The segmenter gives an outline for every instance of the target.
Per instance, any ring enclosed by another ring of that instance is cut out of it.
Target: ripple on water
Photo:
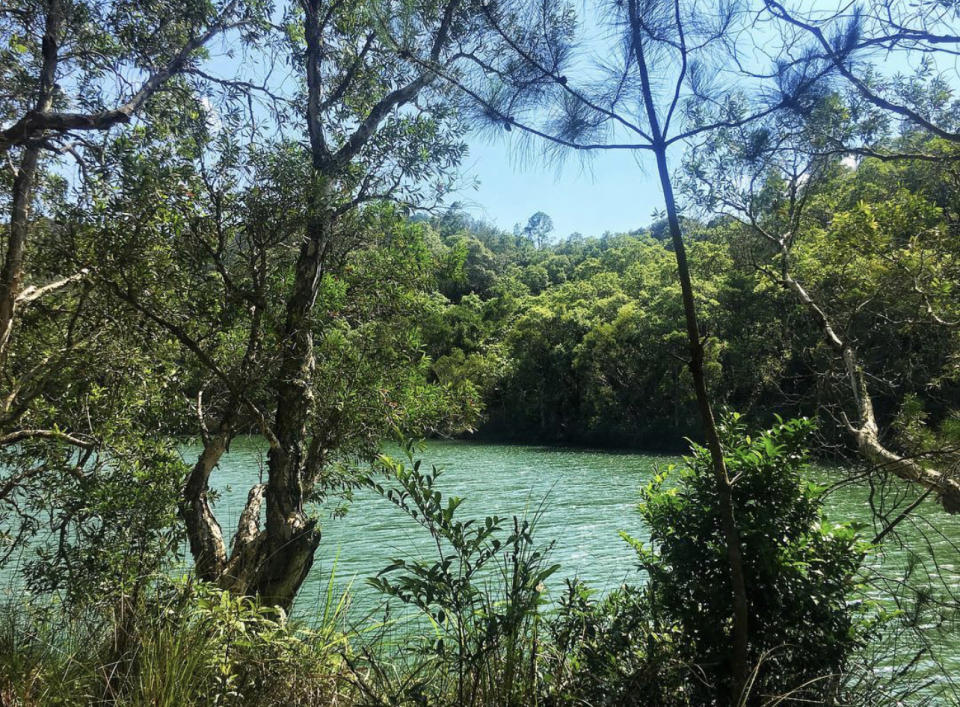
[[[437,487],[444,493],[466,498],[458,513],[464,518],[540,514],[535,536],[544,544],[556,540],[551,559],[563,567],[549,582],[548,591],[555,597],[562,588],[564,578],[579,577],[598,589],[611,589],[627,582],[641,581],[633,551],[618,537],[621,529],[642,540],[649,539],[635,509],[639,490],[661,467],[677,459],[663,456],[528,446],[484,445],[460,442],[431,442],[421,455],[424,469],[434,465],[445,469]],[[433,547],[422,530],[394,506],[365,489],[357,492],[347,515],[341,519],[323,518],[323,541],[318,558],[298,600],[298,613],[307,617],[318,605],[335,560],[338,584],[352,581],[353,611],[360,616],[376,607],[381,597],[362,581],[390,563],[393,556],[432,558]],[[946,516],[930,501],[921,517],[929,520],[903,525],[904,545],[889,544],[871,560],[890,576],[906,564],[913,548],[923,555],[918,572],[946,577],[946,589],[960,592],[956,545],[960,543],[960,518]],[[234,527],[249,485],[256,481],[263,448],[256,440],[237,440],[215,478],[224,491],[215,511],[226,527]],[[826,498],[826,513],[834,521],[861,520],[870,523],[870,506],[866,488],[843,487]],[[960,640],[948,636],[944,669],[960,672]],[[834,470],[819,468],[814,476],[833,479]],[[934,558],[929,557],[928,545],[933,548]]]

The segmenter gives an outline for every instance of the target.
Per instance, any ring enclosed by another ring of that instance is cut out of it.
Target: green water
[[[617,535],[621,529],[640,539],[647,537],[636,510],[638,488],[649,480],[657,467],[675,460],[669,457],[524,446],[489,445],[433,441],[419,457],[426,469],[433,464],[444,469],[437,486],[443,492],[466,498],[458,513],[464,519],[495,514],[506,518],[543,511],[534,536],[544,545],[555,540],[551,558],[563,568],[550,582],[554,591],[563,586],[563,578],[578,576],[601,590],[637,579],[633,552]],[[308,619],[320,600],[335,561],[338,585],[352,582],[353,612],[357,616],[376,606],[381,596],[362,581],[390,563],[391,558],[430,553],[425,531],[390,503],[367,489],[356,491],[344,518],[332,518],[331,509],[320,509],[323,539],[315,564],[297,600],[296,613]],[[213,478],[222,493],[215,514],[227,530],[234,527],[251,483],[255,483],[264,452],[262,445],[246,440],[234,445]]]
[[[566,578],[577,576],[599,590],[608,590],[626,582],[643,581],[635,566],[633,551],[617,536],[621,529],[644,541],[648,536],[635,509],[639,490],[660,467],[678,460],[672,457],[530,446],[487,445],[433,441],[419,456],[425,466],[436,465],[446,470],[437,485],[443,492],[466,498],[458,513],[465,518],[542,512],[535,536],[543,545],[554,541],[552,560],[563,567],[548,584],[548,597],[556,598]],[[424,531],[389,502],[367,490],[357,491],[344,518],[333,517],[332,506],[318,509],[322,522],[323,540],[314,566],[298,598],[294,614],[308,621],[317,614],[334,564],[338,590],[351,586],[350,618],[361,625],[382,605],[382,597],[363,581],[398,557],[432,556]],[[935,595],[951,606],[960,607],[960,516],[949,516],[928,498],[868,560],[875,573],[865,594],[895,609],[889,599],[908,565],[913,566],[912,585],[928,583]],[[237,440],[213,479],[223,492],[215,512],[229,533],[234,526],[251,483],[255,483],[263,466],[264,446],[254,440]],[[924,691],[938,704],[960,704],[960,691],[952,679],[960,670],[960,625],[927,626],[922,640],[935,646],[935,660],[925,660],[920,667],[931,683]],[[881,496],[898,498],[901,507],[917,496],[917,489],[901,483],[873,491],[863,482],[837,488],[826,496],[825,506],[829,521],[862,521],[864,537],[871,538],[877,532],[870,503],[879,504]],[[893,665],[904,663],[919,645],[914,633],[897,640],[895,657],[884,659]],[[842,469],[818,468],[811,471],[818,482],[826,485],[848,476]]]
[[[643,540],[648,536],[635,509],[638,489],[650,479],[658,467],[677,460],[671,457],[530,446],[483,445],[459,442],[430,442],[421,457],[425,466],[433,464],[446,470],[438,485],[442,491],[466,498],[458,513],[464,518],[531,513],[543,507],[535,537],[544,544],[555,540],[552,559],[563,566],[547,587],[555,598],[565,578],[577,576],[601,590],[640,580],[632,551],[617,535],[622,530]],[[390,503],[367,490],[357,491],[344,518],[332,518],[329,509],[321,509],[323,539],[316,563],[298,599],[295,613],[307,619],[316,611],[335,560],[337,582],[341,587],[352,581],[353,615],[358,617],[377,606],[381,597],[362,581],[390,563],[391,558],[430,552],[423,530]],[[899,526],[900,533],[886,542],[869,561],[879,571],[867,593],[877,599],[888,596],[908,563],[914,564],[913,584],[927,580],[940,597],[960,607],[960,517],[947,515],[930,499]],[[228,531],[233,528],[250,484],[255,482],[262,463],[263,446],[252,440],[239,440],[214,476],[224,493],[215,510]],[[826,496],[826,512],[832,521],[862,521],[867,539],[875,533],[870,506],[870,490],[863,482],[837,489]],[[943,663],[936,672],[960,672],[960,632],[948,627],[930,638],[940,644]],[[819,468],[812,473],[824,484],[845,477],[841,469]],[[916,495],[916,489],[903,484],[885,489],[887,497],[900,494],[904,504]],[[874,504],[879,502],[880,490],[874,492]]]
[[[541,514],[534,538],[543,546],[554,541],[551,560],[563,568],[549,581],[547,598],[557,598],[565,578],[579,577],[598,590],[608,590],[626,582],[640,582],[632,550],[618,537],[619,530],[644,540],[649,538],[635,509],[639,490],[661,466],[677,461],[675,457],[528,446],[487,445],[433,441],[418,457],[445,470],[437,486],[445,493],[466,498],[458,513],[462,518]],[[382,597],[364,582],[397,557],[432,556],[426,532],[392,504],[368,490],[357,490],[344,517],[334,517],[336,502],[314,509],[321,517],[323,540],[312,570],[299,596],[293,613],[308,622],[318,613],[334,565],[338,591],[350,586],[350,618],[361,623],[382,606]],[[948,607],[960,607],[960,516],[949,516],[928,498],[868,560],[874,571],[866,595],[894,608],[889,599],[908,565],[913,568],[912,585],[928,584],[934,595]],[[229,538],[251,485],[257,482],[265,466],[265,445],[255,438],[236,439],[211,481],[220,494],[214,510]],[[864,522],[863,536],[870,539],[876,531],[870,505],[896,496],[901,507],[917,497],[917,488],[899,482],[872,492],[864,481],[840,487],[827,495],[825,505],[829,520]],[[939,626],[927,625],[922,640],[934,645],[936,660],[923,662],[923,670],[935,683],[935,704],[960,704],[960,690],[951,679],[960,672],[960,623],[949,620]],[[819,483],[827,484],[849,476],[842,469],[820,468],[810,471]],[[914,634],[898,647],[894,665],[920,646]],[[181,449],[187,463],[195,461],[199,448],[189,445]],[[7,593],[20,591],[13,576],[6,578]]]

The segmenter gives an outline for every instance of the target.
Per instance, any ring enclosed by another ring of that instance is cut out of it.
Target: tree
[[[423,227],[403,224],[405,212],[380,207],[390,201],[403,210],[437,203],[449,186],[447,170],[463,156],[462,127],[426,61],[456,70],[456,43],[472,33],[470,3],[457,0],[420,4],[304,1],[273,9],[259,3],[151,5],[51,2],[0,11],[11,48],[1,56],[11,83],[0,147],[22,153],[23,164],[11,181],[12,223],[7,259],[8,331],[18,296],[32,301],[83,282],[75,312],[88,313],[91,295],[116,318],[126,345],[139,338],[139,360],[163,381],[151,379],[150,402],[167,400],[164,433],[194,431],[204,444],[183,484],[179,507],[199,576],[241,594],[259,594],[265,602],[289,607],[312,562],[321,534],[305,504],[345,482],[333,470],[344,456],[369,453],[373,438],[395,425],[416,432],[461,416],[453,425],[469,426],[473,412],[443,386],[429,384],[415,321],[426,271]],[[57,270],[75,269],[45,285],[21,288],[26,228],[38,230],[39,219],[26,213],[36,166],[43,150],[77,158],[79,173],[59,181],[55,168],[45,175],[55,187],[64,225],[56,240]],[[269,441],[267,479],[252,486],[238,530],[229,546],[211,508],[209,479],[233,438],[254,429]],[[65,358],[60,352],[32,367],[19,354],[13,362],[21,368],[10,396],[8,445],[33,437],[85,450],[97,440],[74,432],[74,420],[47,406],[49,428],[16,428],[26,409],[57,383]],[[69,348],[77,348],[72,295],[54,319]],[[233,42],[216,61],[205,62],[203,50],[217,34],[234,30]],[[155,436],[157,418],[132,417],[124,435]],[[77,371],[85,384],[105,375],[107,357]],[[299,70],[287,80],[277,80],[271,68],[284,61]],[[15,485],[40,476],[29,464],[8,478]],[[76,474],[76,455],[60,464]],[[128,129],[116,135],[109,128],[132,122]],[[240,51],[245,62],[223,61]],[[37,67],[37,89],[27,73]]]
[[[176,544],[170,536],[170,491],[177,486],[177,461],[169,443],[146,440],[141,428],[171,402],[163,389],[170,372],[163,363],[151,368],[133,342],[140,333],[91,282],[97,262],[86,259],[90,243],[76,240],[74,198],[85,199],[96,180],[105,143],[123,127],[127,131],[158,122],[182,93],[214,38],[230,33],[254,37],[264,21],[264,7],[258,2],[117,3],[47,0],[6,4],[0,11],[0,117],[0,154],[6,163],[0,196],[7,222],[0,279],[0,367],[3,381],[0,438],[5,476],[0,498],[5,515],[12,514],[20,539],[39,531],[38,518],[44,518],[61,539],[49,562],[30,565],[41,586],[65,586],[78,595],[91,588],[77,576],[98,566],[109,576],[115,559],[134,575],[137,554],[149,569]],[[88,541],[102,549],[102,563],[78,562]],[[79,246],[78,253],[64,250],[67,241]],[[153,499],[142,492],[154,483]],[[139,411],[130,401],[142,399]]]
[[[529,218],[527,223],[523,230],[525,236],[533,241],[536,245],[537,249],[542,249],[550,234],[553,230],[553,222],[549,215],[539,210]]]
[[[587,71],[580,82],[566,72],[577,60],[573,50],[576,20],[571,6],[519,2],[482,5],[490,36],[485,43],[489,58],[474,61],[475,74],[465,79],[450,75],[438,66],[435,73],[457,86],[471,100],[476,116],[489,124],[546,141],[556,155],[565,150],[590,151],[622,148],[653,155],[664,200],[680,285],[686,328],[689,367],[718,495],[731,580],[733,616],[730,695],[734,703],[743,692],[748,676],[748,604],[742,553],[732,499],[732,480],[728,473],[704,374],[704,347],[680,217],[668,160],[671,148],[719,128],[746,125],[781,108],[791,97],[780,98],[767,105],[750,105],[743,90],[723,93],[712,63],[715,50],[723,49],[738,57],[737,30],[749,16],[734,3],[723,3],[717,12],[704,12],[697,4],[656,0],[632,0],[608,4],[609,22],[620,42],[599,69],[599,81]]]
[[[394,348],[381,336],[359,341],[353,331],[364,302],[346,299],[357,294],[351,275],[372,237],[391,240],[398,255],[411,232],[374,205],[391,201],[406,206],[427,205],[445,190],[445,171],[462,156],[461,130],[431,72],[418,67],[422,61],[452,66],[458,59],[454,40],[471,32],[469,4],[454,0],[413,6],[356,2],[331,4],[306,0],[285,8],[281,26],[250,50],[264,52],[246,65],[249,72],[285,56],[300,73],[280,88],[253,74],[222,81],[228,90],[219,112],[224,129],[212,130],[208,120],[196,120],[195,137],[181,148],[147,134],[137,136],[140,144],[119,148],[116,157],[138,188],[111,203],[106,224],[116,240],[110,270],[99,273],[98,283],[176,340],[202,375],[184,387],[196,398],[197,424],[205,445],[186,481],[180,506],[199,576],[240,594],[259,595],[265,603],[288,607],[309,570],[320,541],[319,526],[306,504],[335,486],[331,467],[339,453],[356,449],[347,442],[405,420],[394,418],[394,384],[360,393],[379,369],[394,375],[394,368],[375,356],[403,353],[415,361],[416,344],[395,320]],[[233,438],[253,426],[269,441],[265,482],[253,485],[229,548],[208,500],[210,478]],[[244,126],[267,126],[240,141],[234,106],[259,84],[270,93],[269,111],[247,115]],[[172,208],[160,215],[149,200],[158,180],[168,189]],[[384,312],[392,276],[369,292],[371,310]],[[410,400],[439,412],[444,406],[428,388],[421,388]],[[117,217],[134,209],[141,233],[130,233]],[[174,266],[157,273],[158,252]],[[343,365],[355,376],[333,375]],[[186,292],[204,293],[190,302]],[[387,36],[385,25],[402,36]],[[432,180],[432,194],[421,191]]]
[[[310,164],[302,238],[280,332],[281,352],[278,362],[266,490],[266,524],[262,532],[239,534],[224,572],[239,593],[258,594],[270,603],[289,605],[311,566],[321,535],[304,510],[304,500],[322,471],[326,450],[321,435],[307,436],[313,409],[312,377],[316,364],[314,347],[313,314],[327,262],[337,236],[338,219],[364,200],[389,198],[393,185],[444,157],[428,137],[427,159],[390,164],[390,133],[413,121],[396,112],[416,99],[435,79],[431,71],[415,70],[405,58],[408,53],[434,63],[449,62],[454,34],[464,29],[465,5],[458,0],[428,4],[401,17],[389,16],[383,20],[419,28],[405,37],[400,51],[380,43],[376,26],[352,27],[346,23],[363,10],[362,5],[328,6],[318,0],[304,0],[302,7],[302,60],[306,83],[306,115]],[[253,490],[246,512],[252,519],[259,514],[259,493]],[[394,166],[393,176],[382,177],[384,166]],[[331,53],[339,49],[342,57],[331,63]],[[364,174],[358,182],[352,174],[359,167]],[[455,147],[448,155],[455,159],[460,153]],[[357,126],[341,134],[344,124]],[[389,3],[381,9],[396,12]]]
[[[190,70],[201,50],[215,37],[232,28],[255,28],[259,7],[232,0],[219,6],[199,2],[188,6],[155,4],[145,12],[123,5],[50,0],[44,3],[26,3],[0,11],[0,34],[9,44],[2,61],[8,66],[3,115],[12,124],[0,132],[0,152],[20,151],[18,165],[10,167],[14,173],[5,258],[0,276],[0,357],[5,355],[23,287],[24,249],[30,224],[30,209],[41,153],[75,156],[88,145],[82,133],[107,131],[115,125],[129,123],[165,84]],[[81,272],[66,282],[51,283],[32,288],[26,302],[81,278]],[[143,76],[132,91],[123,75],[131,70]],[[69,77],[67,87],[57,82]]]
[[[950,297],[933,283],[948,283],[956,277],[950,269],[955,256],[945,224],[934,206],[890,186],[885,204],[855,206],[850,213],[817,205],[840,187],[840,157],[819,151],[829,132],[839,130],[849,134],[834,137],[833,142],[847,142],[853,121],[832,94],[821,98],[816,110],[802,117],[785,115],[761,125],[717,134],[691,154],[686,167],[692,177],[688,191],[704,207],[738,220],[756,243],[757,268],[775,283],[789,291],[813,319],[842,369],[854,413],[851,420],[844,411],[839,414],[862,456],[871,464],[935,491],[947,512],[960,512],[960,482],[952,475],[892,450],[885,443],[868,380],[873,377],[864,364],[864,353],[851,330],[852,314],[867,311],[871,294],[895,303],[904,311],[884,313],[886,322],[926,322],[926,329],[951,328]],[[806,249],[817,248],[820,264],[808,274],[822,280],[821,286],[806,284],[798,273]],[[847,265],[834,278],[841,286],[829,296],[818,295],[817,289],[829,289],[831,253],[836,253]],[[870,255],[853,262],[866,243]],[[829,233],[824,241],[816,237],[825,230]],[[843,313],[843,304],[848,298],[851,302]]]

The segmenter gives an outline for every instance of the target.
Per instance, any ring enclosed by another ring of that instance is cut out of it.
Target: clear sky
[[[550,215],[554,223],[554,237],[564,237],[576,231],[586,236],[600,236],[604,231],[621,232],[635,229],[650,223],[652,210],[664,208],[651,154],[647,153],[637,155],[624,151],[597,152],[585,165],[574,154],[563,166],[546,166],[534,155],[529,155],[507,136],[494,142],[484,137],[470,135],[470,153],[463,166],[462,172],[465,183],[476,178],[480,187],[463,189],[455,197],[469,214],[510,231],[515,223],[524,224],[533,213],[542,211]]]
[[[496,140],[489,139],[489,130],[481,135],[469,135],[470,155],[464,162],[461,172],[464,182],[479,181],[477,189],[466,187],[454,196],[468,213],[509,231],[517,223],[524,224],[532,214],[540,210],[551,216],[554,224],[554,238],[562,238],[576,231],[588,236],[598,236],[606,231],[621,232],[649,225],[653,211],[664,209],[652,154],[648,152],[604,151],[591,153],[589,162],[583,164],[575,154],[563,166],[546,165],[523,144],[518,144],[516,133],[501,132]],[[585,0],[580,6],[581,17],[585,19],[586,39],[580,43],[597,56],[609,51],[611,39],[595,17],[596,5]],[[898,72],[910,73],[918,62],[903,55],[887,54],[876,57],[880,71],[888,75]],[[837,0],[798,0],[791,4],[812,13],[820,11],[831,14],[846,3]],[[756,65],[765,69],[772,65],[774,49],[759,42],[760,50],[755,57]],[[960,79],[960,70],[955,63],[945,75],[955,87]],[[672,168],[683,156],[683,145],[676,145],[671,151]]]
[[[536,151],[542,145],[523,141],[516,133],[501,132],[492,140],[489,129],[468,136],[470,152],[461,169],[464,182],[478,181],[478,189],[468,188],[455,195],[468,213],[509,231],[517,223],[524,224],[537,210],[547,213],[554,222],[553,238],[563,238],[575,232],[588,236],[600,236],[606,231],[617,232],[633,230],[650,223],[652,210],[664,208],[655,167],[650,153],[622,150],[571,154],[563,165],[544,163]],[[605,57],[619,42],[609,25],[598,18],[600,3],[582,0],[577,3],[580,20],[577,57],[574,61],[578,82],[593,75],[595,62]],[[679,159],[679,151],[672,157]]]

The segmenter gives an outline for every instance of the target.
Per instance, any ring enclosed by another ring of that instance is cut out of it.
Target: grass
[[[0,626],[0,703],[4,705],[153,705],[157,707],[180,707],[184,705],[336,705],[344,702],[342,692],[350,686],[344,678],[344,658],[350,648],[343,627],[349,594],[335,592],[332,576],[315,627],[308,628],[288,620],[286,616],[251,600],[188,581],[172,583],[161,577],[154,582],[151,597],[132,604],[122,600],[85,608],[82,613],[72,615],[59,604],[9,603],[3,610]]]

